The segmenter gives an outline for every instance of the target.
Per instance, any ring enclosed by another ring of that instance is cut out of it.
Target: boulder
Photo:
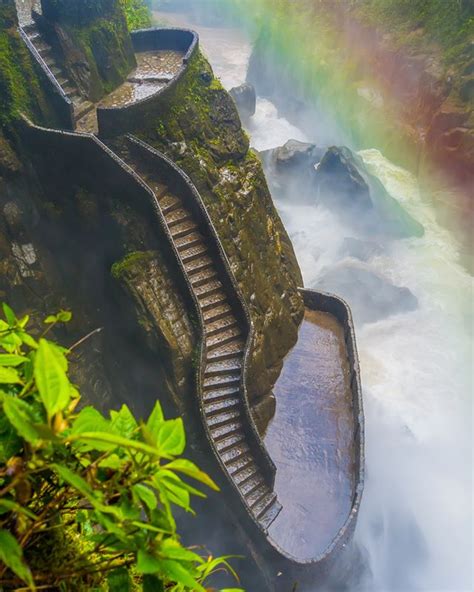
[[[324,149],[319,148],[314,144],[302,142],[291,138],[283,146],[259,152],[273,192],[279,197],[287,198],[291,194],[292,198],[297,197],[304,200],[313,199],[313,188],[314,168],[324,154]]]
[[[256,91],[252,84],[245,83],[230,90],[230,94],[233,98],[237,106],[239,113],[244,120],[254,115],[256,110]]]
[[[378,178],[369,173],[361,158],[346,147],[331,147],[327,151],[316,169],[315,181],[318,199],[332,206],[336,205],[345,219],[363,231],[371,234],[390,236],[394,238],[415,237],[423,236],[424,232],[423,226],[406,212],[396,199],[391,196]]]
[[[375,322],[395,314],[415,310],[418,306],[418,301],[416,297],[408,288],[396,286],[387,278],[376,273],[367,266],[353,261],[345,260],[335,266],[324,270],[313,287],[320,290],[338,294],[348,302],[352,309],[356,322],[361,323]]]

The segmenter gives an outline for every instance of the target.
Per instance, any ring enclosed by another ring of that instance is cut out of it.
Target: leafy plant
[[[120,0],[126,16],[128,26],[130,30],[134,30],[142,28],[150,27],[152,23],[151,15],[149,7],[145,4],[143,0]]]
[[[165,419],[159,401],[146,422],[138,422],[126,405],[106,417],[93,407],[85,406],[79,412],[80,394],[68,377],[68,358],[71,352],[44,337],[53,326],[70,320],[72,314],[64,310],[45,319],[47,329],[37,341],[27,330],[28,316],[18,319],[12,310],[3,304],[5,320],[0,319],[0,589],[5,590],[84,590],[205,591],[205,581],[217,571],[224,569],[236,576],[226,557],[205,557],[181,544],[172,509],[177,506],[191,513],[191,496],[206,496],[189,483],[190,479],[217,491],[215,483],[192,462],[181,457],[185,447],[185,433],[182,419]]]

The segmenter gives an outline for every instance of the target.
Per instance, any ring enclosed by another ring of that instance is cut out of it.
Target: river
[[[366,455],[367,481],[355,539],[366,559],[367,568],[363,578],[348,584],[350,592],[466,592],[472,589],[472,331],[473,327],[472,278],[459,263],[459,251],[455,239],[435,221],[435,213],[428,202],[421,200],[416,180],[409,172],[391,163],[376,148],[359,152],[369,170],[379,178],[388,190],[426,230],[423,237],[388,242],[364,264],[364,268],[410,290],[418,299],[418,308],[371,322],[358,321],[356,327],[361,367],[366,419]],[[307,287],[317,287],[320,276],[348,261],[342,253],[343,238],[355,236],[353,230],[342,222],[335,212],[322,205],[298,203],[291,194],[275,202],[294,245]],[[199,30],[203,49],[224,86],[229,89],[244,82],[252,44],[240,29],[206,27],[190,22],[181,14],[162,13],[158,20]],[[290,138],[311,141],[318,137],[318,129],[298,129],[281,116],[270,101],[258,97],[257,111],[248,126],[252,146],[259,150],[280,146]],[[350,302],[355,294],[344,294]]]

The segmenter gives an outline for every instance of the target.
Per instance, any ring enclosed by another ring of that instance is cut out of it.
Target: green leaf
[[[131,438],[137,430],[138,426],[137,422],[127,405],[123,405],[119,411],[110,411],[111,421],[111,427],[116,434],[127,438]]]
[[[34,367],[34,374],[40,395],[49,417],[60,411],[65,409],[68,405],[70,400],[70,383],[64,369],[64,362],[61,361],[58,351],[46,339],[41,339],[36,353]]]
[[[72,320],[72,312],[70,311],[62,310],[57,314],[57,318],[59,322],[66,323]]]
[[[160,428],[164,422],[164,416],[162,408],[160,402],[156,401],[154,408],[146,424],[146,426],[151,435],[156,439],[155,444],[157,440]]]
[[[191,568],[189,568],[176,561],[165,559],[161,561],[161,569],[163,574],[165,575],[171,580],[189,587],[194,592],[206,592],[204,587],[196,581],[192,574]]]
[[[10,458],[19,454],[23,446],[23,439],[20,437],[15,429],[4,413],[0,413],[0,465],[5,465]]]
[[[180,478],[174,474],[170,472],[161,471],[154,476],[153,480],[162,495],[163,495],[171,502],[183,508],[187,511],[192,511],[190,507],[190,495]]]
[[[36,590],[31,572],[24,560],[22,549],[11,533],[6,530],[0,530],[0,560],[33,590]]]
[[[18,372],[14,368],[4,367],[0,365],[0,384],[22,384],[22,380]]]
[[[136,496],[137,498],[145,504],[148,509],[152,510],[157,507],[157,501],[156,496],[151,489],[141,484],[136,484],[132,487],[132,491]]]
[[[45,324],[53,324],[58,322],[58,319],[56,315],[49,315],[44,321]]]
[[[51,466],[54,471],[67,483],[73,487],[87,499],[92,499],[96,500],[95,492],[90,486],[83,478],[72,471],[68,468],[64,466],[56,464],[52,464]]]
[[[108,443],[115,446],[112,447],[122,447],[126,449],[142,452],[153,457],[158,457],[162,456],[159,450],[146,444],[137,441],[131,440],[114,435],[101,432],[85,432],[87,433],[74,434],[68,437],[65,441],[72,442],[87,442]]]
[[[41,437],[36,425],[36,418],[32,407],[22,400],[9,396],[5,396],[3,403],[3,407],[5,414],[12,425],[20,436],[30,443],[35,444]]]
[[[153,575],[149,574],[145,574],[142,579],[142,592],[164,592],[164,587],[163,583],[160,579]]]
[[[29,361],[27,357],[21,355],[11,354],[0,354],[0,367],[10,366],[12,367],[16,367],[22,364],[27,361]]]
[[[128,569],[125,567],[120,567],[108,573],[107,578],[108,588],[109,592],[130,592],[132,583]]]
[[[38,348],[38,344],[37,342],[32,336],[25,332],[21,332],[20,337],[21,335],[20,344],[22,342],[27,345],[33,349],[37,349]]]
[[[160,555],[161,556],[168,559],[172,559],[180,561],[201,564],[205,562],[200,556],[193,552],[181,546],[179,542],[171,538],[167,539],[163,540],[161,547],[159,551]]]
[[[71,434],[79,434],[87,432],[97,432],[112,433],[112,428],[110,423],[98,410],[88,405],[87,407],[83,408],[72,425]],[[115,447],[112,443],[97,442],[79,442],[78,445],[82,451],[93,450],[105,451],[113,449]]]
[[[166,454],[172,456],[177,456],[183,453],[186,443],[185,432],[183,422],[181,418],[177,418],[164,422],[159,430],[157,442],[158,448]]]
[[[172,470],[186,475],[206,485],[215,491],[219,491],[219,487],[215,483],[207,474],[199,469],[195,464],[188,460],[184,459],[178,459],[169,463],[164,466],[167,470]]]
[[[17,321],[16,317],[12,309],[5,303],[3,303],[2,306],[5,317],[7,321],[10,326],[15,326]]]
[[[145,551],[140,549],[137,554],[137,561],[136,568],[139,573],[144,574],[155,574],[161,571],[162,564],[161,560],[153,556]]]

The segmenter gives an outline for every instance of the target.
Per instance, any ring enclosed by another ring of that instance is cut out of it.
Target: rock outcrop
[[[255,88],[250,83],[245,83],[237,87],[232,88],[229,92],[235,102],[241,117],[245,120],[254,115],[256,110],[256,95]]]
[[[419,237],[424,234],[423,226],[419,223],[406,212],[396,199],[389,194],[379,179],[370,174],[367,170],[361,158],[346,147],[330,147],[318,165],[315,175],[316,191],[319,200],[328,203],[334,203],[341,214],[348,222],[371,234],[387,235],[398,238],[414,236]]]

